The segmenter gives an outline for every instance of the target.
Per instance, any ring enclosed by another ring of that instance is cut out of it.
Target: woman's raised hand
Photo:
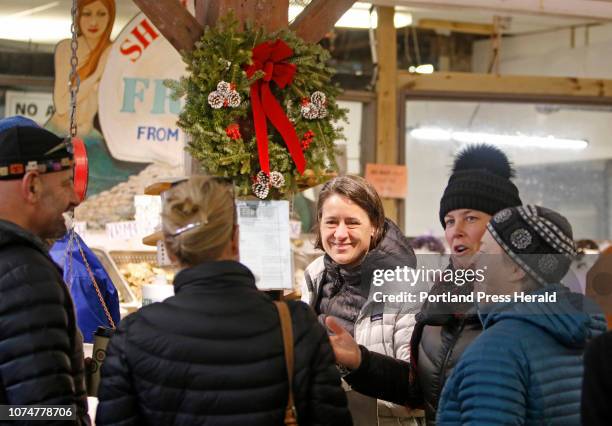
[[[361,353],[359,346],[351,335],[338,323],[334,317],[329,316],[325,318],[325,323],[328,328],[333,334],[329,336],[330,342],[334,351],[337,363],[353,370],[358,368],[361,363]]]

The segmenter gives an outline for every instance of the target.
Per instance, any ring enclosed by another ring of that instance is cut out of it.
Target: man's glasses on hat
[[[71,139],[69,138],[65,138],[59,144],[55,146],[45,153],[44,152],[44,156],[48,156],[54,153],[63,149],[65,149],[70,155],[74,155],[74,151]]]

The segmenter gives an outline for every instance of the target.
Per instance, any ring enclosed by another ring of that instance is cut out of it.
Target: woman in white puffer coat
[[[312,307],[323,325],[327,316],[332,316],[353,335],[358,343],[373,351],[404,360],[409,360],[409,342],[415,322],[415,315],[421,309],[418,300],[418,292],[428,290],[424,284],[407,282],[402,272],[407,268],[416,268],[416,257],[407,239],[393,222],[385,218],[382,203],[374,188],[362,178],[357,176],[344,176],[333,179],[324,186],[317,201],[316,247],[324,250],[325,254],[314,261],[306,268],[301,299]],[[356,426],[377,424],[414,425],[421,413],[383,401],[376,401],[351,390],[347,387],[349,406]],[[409,303],[386,303],[385,295],[398,295],[404,292],[415,293],[417,302]],[[393,279],[386,281],[383,273],[388,270],[392,270]]]

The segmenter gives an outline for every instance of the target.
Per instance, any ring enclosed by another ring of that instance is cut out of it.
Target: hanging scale
[[[87,190],[88,172],[88,160],[85,145],[83,140],[77,137],[77,122],[76,118],[77,98],[80,82],[80,78],[78,74],[78,36],[77,25],[78,15],[77,0],[72,0],[71,17],[72,15],[71,34],[71,56],[70,63],[71,69],[69,79],[70,101],[70,133],[69,137],[74,157],[74,189],[80,201],[84,201]],[[92,270],[90,265],[82,248],[73,224],[69,231],[70,236],[66,249],[66,256],[69,256],[69,276],[72,276],[72,249],[75,242],[81,256],[105,315],[111,328],[115,329],[116,327]]]

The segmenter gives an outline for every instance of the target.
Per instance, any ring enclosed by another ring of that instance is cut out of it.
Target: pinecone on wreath
[[[267,197],[269,193],[269,186],[261,183],[256,183],[252,185],[252,188],[253,192],[258,198],[263,199],[267,198]]]
[[[236,108],[240,106],[241,102],[241,97],[239,93],[237,91],[233,90],[226,97],[228,101],[228,105],[233,108]]]
[[[278,172],[279,171],[275,171],[270,173],[270,183],[272,187],[277,188],[281,188],[285,183],[285,179],[282,173]]]
[[[224,96],[222,96],[219,92],[215,91],[209,94],[208,99],[208,103],[211,107],[215,109],[219,109],[223,107],[224,105]]]

